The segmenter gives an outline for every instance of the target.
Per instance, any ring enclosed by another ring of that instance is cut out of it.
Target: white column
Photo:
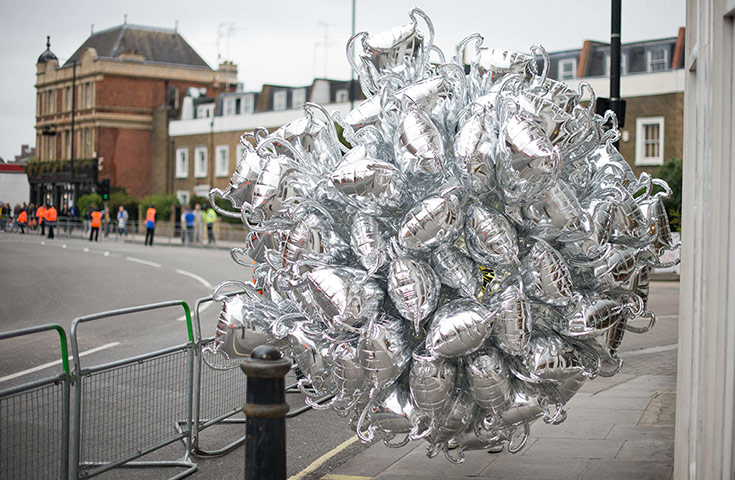
[[[733,18],[735,0],[687,0],[687,13],[685,118],[682,232],[682,252],[675,463],[675,479],[735,479],[733,447],[735,397],[735,171],[733,150],[735,99],[733,93],[735,85]]]

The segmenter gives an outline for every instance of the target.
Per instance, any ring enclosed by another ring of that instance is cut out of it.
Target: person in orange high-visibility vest
[[[28,222],[28,218],[26,210],[22,210],[19,214],[16,221],[21,231],[21,234],[24,234],[24,228]]]
[[[102,224],[102,212],[98,211],[96,205],[92,205],[91,220],[90,227],[90,236],[89,241],[91,242],[94,235],[94,241],[98,241],[99,233],[100,228]]]
[[[41,204],[36,211],[36,216],[41,226],[41,236],[45,236],[45,221],[46,209],[44,204]]]
[[[153,206],[147,209],[146,216],[145,224],[146,228],[146,232],[145,245],[153,246],[153,240],[155,231],[156,215],[156,209],[154,204]]]
[[[54,236],[54,229],[56,225],[57,219],[57,210],[51,205],[46,208],[45,215],[46,226],[48,227],[48,238],[53,240]]]

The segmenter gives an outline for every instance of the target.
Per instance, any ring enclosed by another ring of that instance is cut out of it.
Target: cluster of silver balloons
[[[655,315],[646,309],[651,268],[662,266],[661,255],[674,248],[662,199],[671,193],[666,183],[643,173],[637,178],[613,145],[619,135],[614,113],[594,114],[595,93],[583,82],[577,90],[547,77],[549,61],[545,51],[535,44],[528,53],[486,48],[479,34],[466,37],[449,63],[434,44],[432,22],[420,9],[412,9],[409,23],[377,34],[358,33],[349,40],[346,51],[367,99],[343,117],[309,102],[304,116],[271,133],[261,128],[243,135],[244,152],[226,190],[213,189],[210,200],[227,199],[234,210],[216,207],[221,214],[240,217],[249,230],[246,245],[231,250],[233,260],[253,271],[253,285],[232,280],[217,286],[215,297],[223,302],[213,350],[231,358],[246,355],[257,345],[270,342],[292,358],[303,376],[298,384],[314,408],[332,408],[349,419],[363,441],[382,435],[387,445],[400,446],[419,438],[429,442],[429,457],[443,451],[450,461],[461,462],[462,451],[506,444],[510,452],[520,451],[536,418],[555,425],[566,419],[564,405],[589,377],[614,375],[622,367],[617,352],[625,332],[645,332],[654,325]],[[475,44],[468,71],[464,67],[465,46]],[[225,297],[224,288],[238,285],[245,293]],[[586,86],[592,101],[586,107],[580,102]]]

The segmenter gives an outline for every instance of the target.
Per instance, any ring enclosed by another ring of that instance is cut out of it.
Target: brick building
[[[683,157],[684,88],[685,81],[684,60],[685,29],[681,27],[676,37],[623,44],[621,50],[621,97],[627,101],[625,125],[621,127],[620,152],[638,174],[642,171],[654,172],[665,160]],[[598,96],[605,97],[609,96],[610,45],[601,42],[585,41],[581,49],[550,53],[549,77],[565,82],[576,89],[582,80],[590,84]]]
[[[176,30],[124,25],[93,33],[62,66],[50,49],[50,41],[37,61],[36,86],[37,93],[36,130],[37,164],[29,165],[28,174],[32,189],[31,200],[37,202],[43,199],[63,206],[75,202],[79,195],[93,191],[99,179],[109,179],[112,186],[125,187],[132,196],[141,196],[162,190],[163,186],[155,184],[155,171],[165,166],[167,152],[157,148],[155,139],[166,134],[165,127],[168,117],[178,115],[181,94],[192,88],[212,94],[220,87],[220,77],[228,79],[232,73],[212,70]]]
[[[259,92],[238,91],[223,93],[215,97],[191,96],[184,97],[180,120],[173,120],[168,124],[172,155],[170,168],[166,169],[167,178],[154,181],[167,184],[166,193],[176,194],[181,203],[188,203],[192,197],[207,197],[211,188],[226,188],[237,161],[241,157],[243,149],[239,142],[241,134],[259,127],[275,130],[289,122],[304,116],[303,105],[307,101],[320,104],[329,112],[339,110],[343,115],[350,111],[349,81],[315,79],[311,85],[294,87],[265,84]],[[356,101],[360,101],[365,98],[360,92]]]

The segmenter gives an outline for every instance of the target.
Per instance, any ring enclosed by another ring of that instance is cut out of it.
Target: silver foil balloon
[[[548,243],[537,238],[530,250],[522,261],[523,271],[523,277],[528,295],[531,297],[552,305],[563,306],[569,303],[575,297],[574,287],[569,267],[561,254]]]
[[[430,266],[419,260],[403,257],[394,260],[390,263],[387,275],[387,287],[388,293],[394,305],[403,318],[410,321],[417,333],[421,324],[436,308],[439,297],[440,281]]]
[[[362,88],[367,97],[373,95],[378,92],[379,77],[385,74],[392,74],[408,82],[416,81],[423,72],[424,66],[428,59],[429,51],[433,42],[434,32],[431,21],[422,10],[415,8],[409,12],[412,23],[399,26],[374,34],[360,32],[356,34],[347,42],[347,57],[353,69],[358,73]],[[428,38],[419,30],[418,23],[420,17],[428,26]],[[356,56],[356,47],[359,39],[361,50]]]
[[[400,169],[413,183],[413,187],[420,187],[423,192],[429,191],[440,184],[444,179],[446,171],[446,159],[442,136],[438,129],[427,115],[413,101],[404,101],[404,110],[397,127],[394,142],[396,164]]]
[[[636,302],[626,303],[594,293],[587,293],[579,297],[575,305],[570,306],[563,314],[558,315],[552,327],[558,332],[566,336],[576,338],[588,338],[604,334],[617,323],[629,315],[642,313],[642,305]]]
[[[379,390],[393,383],[408,365],[411,358],[411,354],[403,337],[403,330],[400,320],[387,316],[379,321],[372,322],[362,331],[358,344],[360,366],[365,370],[367,380],[373,388]]]
[[[213,189],[210,193],[210,198],[212,206],[222,215],[235,217],[239,216],[239,212],[227,212],[218,207],[214,199],[220,197],[228,200],[235,209],[239,211],[243,205],[252,203],[253,190],[261,171],[261,164],[262,158],[257,154],[252,145],[247,139],[247,135],[243,135],[239,141],[245,148],[241,157],[237,162],[235,170],[231,176],[229,184],[224,192],[219,189]]]
[[[455,357],[469,354],[480,348],[492,330],[493,324],[493,319],[489,310],[477,301],[468,299],[459,299],[448,302],[438,309],[432,318],[426,338],[426,349],[430,354],[445,357]]]
[[[515,230],[506,217],[494,210],[477,204],[473,204],[468,207],[464,231],[467,248],[470,255],[475,261],[485,266],[511,266],[518,263],[519,249]]]
[[[431,255],[431,263],[433,268],[441,282],[451,288],[458,290],[461,295],[471,298],[476,298],[481,292],[483,285],[483,276],[481,268],[457,248],[445,244],[433,251]]]
[[[408,388],[402,384],[396,384],[391,386],[387,394],[377,402],[366,407],[357,425],[357,434],[363,437],[364,423],[369,422],[368,433],[364,439],[370,440],[374,431],[385,433],[384,443],[390,447],[401,447],[407,444],[410,439],[410,432],[418,432],[421,415],[412,404]],[[404,440],[397,444],[390,443],[396,434],[407,433]]]
[[[441,448],[447,459],[453,463],[462,463],[464,457],[461,451],[458,451],[457,457],[452,457],[449,451],[449,442],[454,439],[459,441],[464,433],[472,428],[472,424],[477,407],[471,396],[464,389],[457,388],[445,407],[444,411],[438,417],[437,425],[426,439],[430,444],[427,450],[427,456],[434,457]]]
[[[387,244],[384,239],[378,220],[374,217],[361,212],[359,212],[353,217],[350,235],[350,246],[364,268],[371,272],[375,272],[387,262]]]
[[[379,287],[375,281],[364,277],[364,272],[344,267],[332,267],[326,266],[316,268],[306,273],[305,278],[312,296],[323,320],[329,325],[340,327],[354,327],[378,317],[384,296],[383,290]]]
[[[522,285],[512,284],[500,291],[487,298],[484,302],[493,314],[494,323],[492,335],[499,348],[509,355],[520,355],[524,353],[533,328],[533,317],[529,300],[525,294]]]
[[[493,116],[488,115],[484,108],[474,110],[469,119],[461,126],[454,139],[454,153],[457,165],[463,185],[474,195],[481,196],[496,188],[495,159],[497,144],[497,139],[492,122]],[[485,124],[491,123],[490,128]]]
[[[461,199],[456,189],[452,189],[439,195],[426,198],[406,213],[401,222],[398,232],[398,242],[402,247],[412,250],[425,252],[433,249],[446,242],[452,243],[460,235],[464,220]]]
[[[363,159],[340,164],[330,176],[330,180],[337,190],[347,198],[351,204],[358,208],[363,212],[371,215],[396,213],[402,210],[411,198],[408,189],[408,181],[403,173],[391,164],[371,159]]]
[[[434,418],[441,412],[454,387],[456,375],[456,366],[441,357],[435,357],[418,352],[414,352],[409,377],[410,392],[414,403],[422,412]]]
[[[465,367],[465,372],[473,398],[480,407],[497,415],[510,405],[512,394],[510,383],[510,374],[506,367],[501,354],[498,350],[491,348],[470,356]]]
[[[315,390],[321,394],[332,390],[334,381],[332,372],[329,346],[319,334],[310,330],[306,323],[301,322],[296,324],[287,337],[290,344],[291,355],[295,363]]]

